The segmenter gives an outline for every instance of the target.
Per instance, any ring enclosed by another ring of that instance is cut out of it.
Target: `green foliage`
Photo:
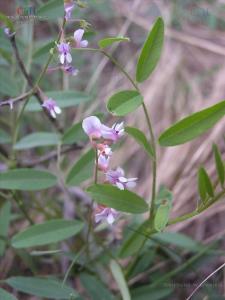
[[[122,91],[118,92],[109,98],[111,99],[108,100],[107,107],[108,111],[112,113],[113,115],[118,116],[124,116],[134,111],[142,104],[143,100],[143,98],[138,91],[132,90],[125,90],[127,91]]]
[[[6,243],[3,239],[3,238],[7,238],[8,231],[11,215],[11,205],[9,201],[5,202],[3,206],[1,207],[0,212],[0,256],[2,256],[4,254]]]
[[[57,19],[57,17],[63,17],[64,8],[63,5],[63,1],[61,0],[50,0],[49,2],[48,0],[46,4],[45,2],[42,6],[38,8],[37,12],[37,16],[41,17],[44,19],[58,20]]]
[[[33,169],[28,169],[20,168],[22,169],[17,169],[6,171],[0,173],[0,189],[22,190],[27,191],[35,191],[44,189],[49,188],[53,186],[57,183],[57,178],[52,174],[50,172]]]
[[[148,206],[145,201],[141,197],[134,193],[130,191],[126,190],[120,190],[116,187],[110,185],[104,184],[94,184],[87,189],[87,191],[91,196],[97,203],[102,204],[120,211],[137,214],[146,212],[148,210]]]
[[[163,45],[164,37],[164,23],[162,18],[161,17],[156,20],[145,42],[138,60],[137,64],[136,75],[136,79],[138,82],[142,82],[146,80],[154,70],[160,58]]]
[[[14,33],[15,31],[13,23],[10,18],[9,18],[5,15],[2,13],[0,13],[0,21],[4,23],[5,27],[9,28],[11,33]]]
[[[149,299],[154,300],[169,299],[168,297],[173,291],[174,290],[170,287],[161,287],[160,290],[157,286],[157,288],[153,288],[149,285],[146,285],[132,290],[132,299],[135,300],[145,300]]]
[[[111,260],[110,263],[110,269],[114,278],[114,279],[116,282],[120,291],[123,300],[131,300],[130,292],[123,274],[123,272],[120,266],[115,260]]]
[[[79,141],[84,141],[88,140],[88,138],[86,134],[84,132],[82,128],[82,122],[80,122],[73,125],[73,126],[66,130],[67,131],[63,134],[62,141],[63,144],[72,144]]]
[[[135,139],[137,143],[139,143],[142,147],[147,153],[150,157],[151,158],[155,157],[154,156],[154,152],[146,137],[144,133],[138,129],[133,127],[126,127],[125,130],[129,135]]]
[[[28,135],[27,135],[17,142],[14,147],[15,150],[21,150],[34,148],[39,147],[49,146],[53,146],[58,144],[60,140],[60,138],[59,134],[48,132],[36,132]]]
[[[225,177],[225,173],[224,164],[219,150],[216,144],[214,144],[213,147],[214,157],[216,165],[216,166],[218,177],[222,187],[223,188]]]
[[[154,220],[154,225],[156,230],[159,231],[163,230],[166,226],[168,222],[169,218],[169,214],[171,209],[171,206],[168,201],[164,201],[166,202],[162,204],[157,208]]]
[[[17,300],[14,296],[1,288],[0,289],[0,299],[9,300]]]
[[[12,239],[12,246],[15,248],[24,248],[33,247],[52,244],[53,243],[59,242],[68,238],[75,235],[81,231],[83,227],[83,222],[72,220],[56,219],[54,220],[46,221],[45,223],[39,224],[34,225],[15,235]]]
[[[105,38],[99,41],[98,44],[100,48],[106,48],[110,46],[115,43],[124,42],[128,42],[131,40],[127,37],[108,37],[110,38]]]
[[[77,298],[78,294],[71,288],[67,286],[62,286],[62,283],[56,280],[46,278],[42,278],[26,277],[19,276],[17,277],[12,277],[6,280],[6,283],[13,288],[24,293],[32,295],[43,298],[51,299],[70,300],[72,296]]]
[[[208,108],[201,111],[195,113],[187,117],[176,123],[169,128],[161,134],[159,138],[159,142],[161,146],[173,146],[183,144],[196,138],[211,128],[224,116],[225,112],[225,101],[222,101]]]
[[[9,133],[7,133],[2,129],[0,129],[0,144],[7,144],[11,142],[11,137],[7,134]]]
[[[212,184],[210,179],[206,171],[203,167],[200,167],[198,173],[198,188],[200,196],[203,202],[205,202],[207,197],[207,196],[212,197],[214,196],[214,193]]]
[[[92,176],[92,175],[90,172],[90,170],[92,170],[94,166],[94,162],[95,154],[93,150],[94,149],[91,149],[82,156],[81,157],[74,165],[69,172],[66,179],[66,183],[68,186],[72,186],[77,185],[84,181]]]

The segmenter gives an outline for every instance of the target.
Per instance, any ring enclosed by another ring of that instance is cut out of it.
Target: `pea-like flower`
[[[123,136],[124,132],[124,127],[123,122],[117,124],[115,123],[110,129],[110,127],[103,125],[102,125],[101,129],[102,137],[107,140],[109,140],[113,142],[116,142]]]
[[[78,69],[77,69],[74,67],[70,65],[68,65],[63,68],[63,69],[65,72],[66,73],[72,76],[76,76],[78,73],[79,72]]]
[[[86,40],[82,40],[84,34],[84,30],[83,29],[79,29],[75,31],[74,34],[74,38],[76,45],[77,48],[84,48],[88,46],[88,41]]]
[[[95,210],[95,222],[97,223],[106,221],[108,224],[112,225],[119,214],[115,209],[107,207],[102,205],[98,205]]]
[[[97,117],[93,116],[91,116],[86,118],[85,118],[82,123],[82,127],[85,133],[88,135],[91,140],[93,139],[97,139],[101,138],[101,127],[102,125],[100,121]]]
[[[72,57],[70,53],[70,47],[69,43],[61,42],[61,43],[57,45],[59,54],[59,57],[61,64],[66,64],[66,63],[70,64],[72,61]]]
[[[101,171],[106,172],[108,170],[109,166],[110,157],[108,156],[107,156],[100,154],[98,157],[98,169]]]
[[[45,107],[53,118],[56,118],[56,114],[60,114],[61,112],[61,110],[59,106],[57,106],[57,104],[53,99],[49,98],[50,99],[45,100],[43,104],[42,103],[42,107]]]
[[[64,0],[64,4],[65,16],[66,20],[69,20],[71,18],[72,12],[74,9],[75,5],[73,1],[69,0]]]
[[[128,178],[124,177],[124,170],[121,168],[119,167],[115,170],[110,170],[106,172],[106,181],[117,187],[121,190],[128,189],[130,189],[136,186],[136,184],[137,178]]]

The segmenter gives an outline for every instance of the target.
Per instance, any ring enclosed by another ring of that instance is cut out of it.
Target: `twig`
[[[13,98],[3,101],[0,102],[0,106],[11,106],[11,104],[13,108],[14,103],[25,100],[28,96],[29,97],[33,92],[32,88],[31,90],[25,93],[21,94],[21,95],[14,98]]]

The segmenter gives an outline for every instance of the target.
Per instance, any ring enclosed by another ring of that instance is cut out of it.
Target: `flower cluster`
[[[113,154],[110,146],[118,141],[124,134],[124,129],[123,122],[116,124],[114,124],[111,128],[101,123],[101,121],[95,116],[91,116],[83,119],[82,126],[84,131],[88,135],[93,147],[97,150],[98,155],[97,166],[100,171],[104,172],[105,178],[105,182],[117,187],[122,190],[132,188],[136,185],[137,178],[126,178],[123,169],[119,167],[115,170],[109,168],[109,164],[112,154]],[[95,221],[98,222],[105,221],[112,225],[118,215],[117,211],[111,208],[101,205],[97,205],[95,212]]]

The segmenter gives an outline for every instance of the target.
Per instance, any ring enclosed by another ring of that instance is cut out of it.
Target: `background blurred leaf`
[[[15,144],[14,149],[19,150],[29,149],[31,148],[47,146],[53,146],[58,144],[60,140],[60,138],[59,134],[48,132],[34,132],[36,133],[32,133],[24,137]]]
[[[0,95],[3,96],[9,96],[13,97],[18,95],[19,91],[18,90],[18,86],[15,78],[13,78],[7,69],[3,68],[1,68],[0,73]],[[7,77],[6,75],[7,73]]]
[[[13,288],[24,293],[34,295],[38,297],[42,297],[44,298],[51,299],[70,300],[72,295],[75,297],[78,297],[77,293],[71,288],[67,286],[62,286],[62,283],[53,279],[43,278],[25,277],[19,276],[17,277],[12,277],[6,280],[6,283]]]
[[[7,133],[2,129],[0,127],[0,144],[7,144],[11,142],[11,137],[7,134],[9,133]]]
[[[143,101],[143,98],[140,94],[140,93],[134,90],[128,90],[124,91],[116,92],[113,96],[112,95],[108,101],[107,106],[108,111],[112,113],[113,115],[118,116],[124,116],[127,114],[132,112],[141,105]]]
[[[73,126],[66,130],[62,138],[62,143],[65,144],[72,144],[79,141],[84,141],[88,140],[88,138],[84,131],[82,127],[82,122],[80,122],[73,125]]]
[[[148,206],[146,202],[141,197],[134,193],[128,190],[121,190],[116,187],[110,185],[104,184],[96,184],[89,187],[88,187],[87,191],[91,196],[97,203],[102,204],[120,211],[122,211],[130,213],[143,213],[147,211],[148,211]]]
[[[10,210],[11,212],[11,203],[8,201],[2,205],[2,206],[0,210],[0,237],[3,238],[7,238],[9,223],[10,223],[11,215]],[[4,254],[6,243],[3,239],[0,239],[0,256],[2,256]]]
[[[122,42],[128,42],[131,40],[127,37],[108,37],[110,38],[105,38],[99,41],[98,44],[100,48],[105,48],[110,46],[115,43]]]
[[[57,182],[57,178],[52,174],[46,171],[37,170],[33,169],[24,169],[20,168],[22,169],[17,169],[6,171],[0,173],[0,189],[22,190],[29,191],[35,191],[45,189],[54,186]]]
[[[82,156],[79,159],[70,170],[66,179],[66,184],[69,186],[79,185],[79,184],[92,176],[92,171],[94,167],[95,161],[94,163],[95,158],[95,154],[93,149],[91,149]]]
[[[159,142],[161,146],[173,146],[186,143],[187,142],[194,139],[202,134],[212,127],[224,116],[225,112],[225,101],[222,101],[208,108],[195,113],[179,121],[166,130],[161,134],[159,138]]]
[[[110,292],[103,284],[101,281],[94,276],[85,273],[81,273],[80,277],[81,281],[82,284],[92,300],[113,300],[114,298],[114,297]]]
[[[120,290],[122,297],[123,300],[131,300],[131,298],[129,290],[125,279],[121,268],[119,264],[114,260],[111,260],[110,263],[110,268],[115,281],[116,281],[117,285]]]
[[[36,13],[37,13],[37,16],[53,20],[57,21],[57,18],[61,17],[62,18],[64,14],[64,5],[63,0],[51,0],[46,3],[45,3],[40,7],[38,9]]]
[[[168,222],[169,218],[169,214],[171,209],[171,205],[167,202],[165,203],[160,205],[157,209],[155,215],[154,222],[154,226],[157,231],[159,231],[163,230],[166,226]]]
[[[83,227],[83,222],[72,220],[56,219],[54,220],[47,221],[41,224],[37,224],[29,227],[23,231],[13,236],[12,241],[12,246],[15,248],[25,248],[39,246],[43,245],[47,245],[61,241],[73,236],[81,231]]]
[[[169,299],[168,296],[172,294],[173,290],[171,287],[165,287],[155,288],[151,288],[151,286],[145,285],[147,286],[140,287],[135,289],[131,291],[132,299],[133,300],[145,300],[149,299],[154,300]]]
[[[139,57],[137,64],[136,75],[136,79],[138,82],[142,82],[148,78],[149,76],[154,70],[160,58],[163,45],[164,37],[164,23],[162,18],[161,17],[156,20],[144,44]]]
[[[50,98],[54,99],[57,103],[58,106],[62,108],[72,107],[77,105],[81,103],[87,102],[91,100],[91,97],[82,92],[75,91],[69,90],[65,90],[67,91],[52,91],[46,92],[46,95]],[[40,111],[43,109],[34,97],[32,97],[29,102],[26,108],[26,111]]]
[[[17,300],[13,295],[4,290],[0,288],[0,299],[5,300]]]

